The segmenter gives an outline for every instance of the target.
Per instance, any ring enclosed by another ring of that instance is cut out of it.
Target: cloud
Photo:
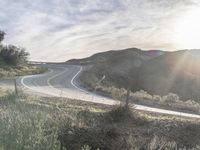
[[[186,11],[198,6],[199,2],[195,0],[139,0],[74,0],[22,0],[0,0],[0,29],[5,30],[7,33],[6,42],[25,47],[30,52],[32,60],[51,61],[64,61],[68,59],[84,57],[94,53],[111,49],[120,49],[128,47],[137,47],[149,49],[151,48],[162,49],[175,49],[176,46],[171,37],[173,33],[173,24],[176,19]]]

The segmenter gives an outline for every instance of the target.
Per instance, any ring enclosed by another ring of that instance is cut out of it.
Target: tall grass
[[[36,150],[43,149],[54,150],[59,149],[58,133],[58,126],[56,126],[57,123],[54,117],[54,113],[56,113],[56,110],[50,110],[50,108],[46,109],[46,108],[43,109],[40,107],[35,106],[24,101],[28,98],[23,95],[17,96],[13,93],[11,93],[6,96],[0,99],[0,149],[5,150]]]
[[[200,125],[197,123],[181,123],[177,122],[149,121],[138,116],[139,115],[128,108],[122,107],[117,107],[107,112],[91,112],[83,103],[82,107],[74,105],[64,105],[64,103],[58,101],[46,101],[42,99],[27,96],[20,92],[18,95],[12,93],[0,98],[0,150],[62,150],[66,149],[73,150],[115,150],[148,149],[152,150],[157,149],[164,149],[189,148],[198,149],[200,144]]]

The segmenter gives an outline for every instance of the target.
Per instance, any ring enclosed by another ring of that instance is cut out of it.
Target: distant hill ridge
[[[89,57],[81,59],[72,59],[66,62],[71,63],[95,63],[109,61],[112,59],[123,59],[124,57],[128,57],[130,58],[134,56],[142,56],[144,60],[145,59],[150,59],[161,55],[166,52],[158,50],[154,50],[144,51],[143,50],[136,48],[127,48],[129,49],[117,50],[112,50],[95,54]]]

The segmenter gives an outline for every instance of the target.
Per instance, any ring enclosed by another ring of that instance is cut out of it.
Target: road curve
[[[80,88],[76,83],[76,79],[82,70],[81,66],[68,65],[64,64],[43,64],[43,67],[47,67],[49,71],[48,72],[44,74],[36,75],[25,76],[21,78],[20,78],[18,82],[24,87],[30,91],[34,92],[41,95],[41,94],[56,97],[63,97],[80,100],[109,105],[119,105],[119,101],[115,101],[115,100],[97,95]]]
[[[120,103],[119,101],[109,98],[97,95],[87,91],[83,88],[79,87],[76,80],[80,74],[82,70],[81,66],[62,64],[43,64],[43,67],[47,67],[49,71],[47,73],[36,75],[25,76],[20,78],[18,82],[25,88],[30,92],[34,92],[38,94],[42,94],[50,96],[59,97],[64,97],[68,98],[97,103],[109,105],[119,105]],[[166,114],[179,116],[193,118],[199,118],[200,120],[200,115],[199,115],[168,110],[155,108],[141,105],[136,105],[135,103],[134,108],[134,109],[139,110],[158,113],[162,114]]]

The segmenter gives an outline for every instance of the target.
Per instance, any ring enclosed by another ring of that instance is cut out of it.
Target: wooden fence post
[[[16,78],[15,77],[14,82],[15,94],[18,95],[18,91]]]
[[[127,109],[129,105],[130,93],[130,88],[127,89],[126,102],[125,106]]]

